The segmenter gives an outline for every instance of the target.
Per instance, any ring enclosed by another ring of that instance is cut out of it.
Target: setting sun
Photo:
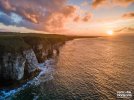
[[[112,30],[108,30],[106,33],[109,35],[113,35],[113,31]]]

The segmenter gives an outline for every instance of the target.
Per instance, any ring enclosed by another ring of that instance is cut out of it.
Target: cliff
[[[1,82],[0,86],[3,85],[8,85],[13,84],[16,82],[24,80],[34,76],[39,72],[38,65],[48,59],[53,57],[56,53],[58,56],[59,50],[59,49],[65,42],[65,41],[69,39],[67,37],[59,36],[56,35],[56,36],[42,35],[32,35],[28,36],[24,35],[19,36],[13,35],[15,36],[0,36],[0,84]]]

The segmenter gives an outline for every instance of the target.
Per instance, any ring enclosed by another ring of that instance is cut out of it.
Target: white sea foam
[[[38,85],[43,82],[53,79],[53,77],[52,73],[54,69],[54,67],[55,61],[52,59],[48,59],[50,60],[46,60],[44,63],[40,63],[39,66],[39,68],[41,71],[38,76],[37,76],[33,79],[27,82],[23,85],[20,87],[16,89],[8,90],[0,90],[0,100],[1,100],[12,97],[12,96],[21,91],[25,89],[30,86],[35,85],[33,86]],[[36,100],[36,96],[35,99]]]

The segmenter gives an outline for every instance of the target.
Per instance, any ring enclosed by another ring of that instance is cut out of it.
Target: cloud
[[[89,6],[89,2],[88,1],[83,1],[81,4],[81,6],[85,7],[83,6]]]
[[[0,13],[0,22],[4,23],[6,25],[15,25],[15,23],[11,18],[11,17],[3,13]]]
[[[7,14],[8,13],[11,11],[15,11],[16,9],[15,8],[11,6],[10,2],[7,0],[2,0],[4,1],[1,0],[0,3],[0,9],[4,10]]]
[[[124,27],[118,30],[115,30],[115,32],[133,32],[134,30],[134,28],[130,27]]]
[[[108,2],[108,0],[93,0],[92,5],[93,8],[95,8],[106,5]]]
[[[75,16],[74,18],[74,22],[85,22],[83,23],[88,22],[93,18],[93,14],[91,13],[87,13],[83,16]]]
[[[74,16],[74,22],[77,22],[81,20],[80,16],[76,16],[75,18]]]
[[[87,22],[91,20],[93,15],[91,13],[87,13],[82,20],[85,22]]]
[[[120,6],[127,6],[131,4],[132,3],[134,3],[134,0],[112,0],[113,3]]]
[[[0,9],[4,12],[8,14],[11,14],[9,13],[13,12],[21,16],[25,19],[30,21],[34,23],[38,23],[40,18],[41,18],[49,14],[50,13],[51,13],[60,9],[62,9],[62,5],[63,7],[66,0],[37,0],[39,1],[35,0],[28,1],[26,0],[22,0],[18,2],[18,0],[1,0],[0,3]]]
[[[130,12],[123,14],[122,17],[125,18],[134,18],[134,12]]]
[[[66,0],[37,0],[39,1],[35,0],[26,1],[28,0],[22,0],[18,2],[18,0],[1,0],[0,3],[0,9],[4,12],[8,14],[11,14],[9,13],[13,12],[21,16],[25,19],[30,21],[34,23],[38,23],[39,21],[39,19],[40,17],[44,17],[44,14],[48,15],[47,14],[57,10],[61,8],[60,7],[62,8],[62,4],[63,6]]]
[[[72,16],[74,15],[76,11],[76,7],[72,6],[65,6],[64,8],[58,11],[52,13],[48,16],[46,18],[44,22],[45,27],[43,28],[46,30],[51,32],[58,31],[59,29],[59,31],[63,28],[65,23],[69,20],[70,17],[74,17]]]
[[[134,3],[134,0],[93,0],[92,5],[93,8],[95,8],[107,6],[127,6],[133,3]]]
[[[84,22],[88,22],[92,16],[87,14],[81,18],[80,14],[76,13],[81,9],[77,6],[73,5],[67,5],[67,0],[29,0],[19,0],[21,1],[15,0],[0,0],[0,11],[2,11],[7,16],[4,18],[2,17],[5,17],[0,15],[1,18],[0,21],[1,22],[7,25],[7,24],[11,25],[13,20],[13,18],[11,18],[12,13],[16,14],[16,15],[21,17],[22,18],[20,22],[19,23],[15,23],[15,25],[23,27],[27,27],[27,28],[39,30],[43,31],[54,32],[60,32],[65,29],[65,24],[69,22],[70,20],[76,22],[80,20]],[[17,20],[15,19],[14,19],[15,21]]]

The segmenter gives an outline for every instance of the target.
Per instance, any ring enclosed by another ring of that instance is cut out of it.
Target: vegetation
[[[44,43],[48,43],[52,44],[60,42],[65,42],[65,41],[77,38],[90,38],[99,37],[97,36],[69,36],[61,35],[51,34],[47,34],[31,33],[17,33],[13,32],[15,33],[11,32],[4,32],[0,33],[0,49],[4,49],[4,51],[8,51],[13,52],[19,51],[30,48],[30,45],[27,43],[32,43],[37,44],[35,43],[41,41],[43,43],[44,40]]]
[[[10,33],[4,32],[6,33],[0,33],[0,49],[4,49],[4,51],[10,52],[14,52],[19,51],[30,48],[30,45],[28,44],[29,42],[34,43],[41,41],[45,41],[46,42],[48,41],[50,43],[56,43],[61,41],[65,41],[68,40],[68,37],[62,35],[46,34],[42,34],[26,33]]]

